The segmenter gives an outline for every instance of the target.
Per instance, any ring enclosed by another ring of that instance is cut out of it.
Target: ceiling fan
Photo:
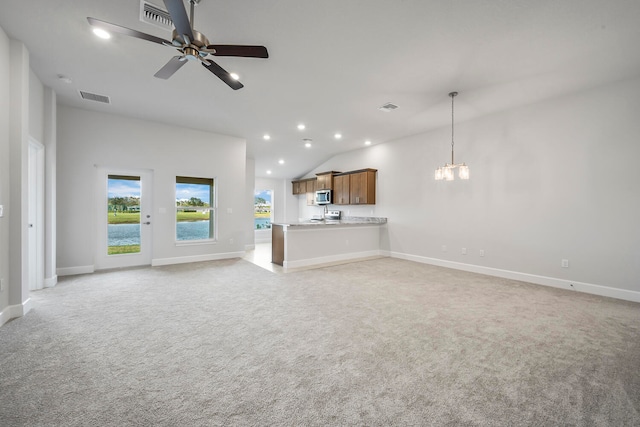
[[[242,88],[243,84],[236,80],[232,75],[210,59],[207,55],[260,58],[268,58],[268,52],[265,46],[239,45],[226,45],[210,44],[206,36],[192,28],[194,16],[194,6],[202,0],[189,0],[190,6],[190,19],[188,16],[182,0],[163,0],[174,26],[171,41],[114,24],[99,20],[91,17],[87,18],[89,24],[95,27],[175,48],[181,54],[172,58],[153,76],[163,79],[168,79],[187,62],[199,60],[203,66],[218,77],[235,91]]]

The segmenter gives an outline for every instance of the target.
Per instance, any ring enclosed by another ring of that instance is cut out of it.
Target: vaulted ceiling
[[[188,63],[167,81],[152,77],[176,52],[167,47],[118,34],[106,41],[93,36],[86,17],[93,17],[170,40],[170,32],[140,20],[140,0],[0,0],[0,25],[10,37],[24,42],[30,53],[31,67],[44,84],[55,89],[60,104],[150,120],[246,138],[248,155],[255,159],[257,177],[293,178],[301,176],[336,153],[362,148],[366,139],[376,144],[450,125],[450,100],[446,94],[456,89],[460,94],[456,99],[456,122],[640,75],[640,2],[636,0],[321,0],[202,0],[195,10],[195,28],[206,35],[212,44],[266,45],[271,56],[267,59],[220,57],[215,61],[227,70],[238,73],[245,88],[234,91],[196,63]],[[79,90],[110,96],[110,105],[80,99]],[[400,107],[392,112],[382,112],[378,108],[388,101]],[[306,148],[301,140],[312,139],[312,147]],[[57,76],[68,76],[72,83],[66,83]],[[297,129],[299,122],[306,125],[304,132]],[[339,141],[333,137],[336,131],[343,135]],[[163,8],[162,0],[150,1]]]

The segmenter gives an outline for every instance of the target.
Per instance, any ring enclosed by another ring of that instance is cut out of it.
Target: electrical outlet
[[[4,211],[3,206],[4,205],[0,205],[0,217],[3,217],[4,214],[3,209]]]
[[[461,254],[464,255],[468,254],[467,253],[467,248],[462,248],[461,250]]]
[[[349,246],[349,240],[345,240],[345,245],[348,246]]]
[[[4,290],[4,279],[2,278],[0,278],[0,292],[3,292]]]
[[[229,241],[230,244],[234,244],[234,239],[232,238],[230,238]]]
[[[479,252],[479,256],[482,257],[486,256],[485,255],[485,251],[484,250],[480,250]]]
[[[568,268],[569,266],[569,260],[565,259],[562,259],[561,263],[561,267],[564,268]]]
[[[233,209],[231,208],[227,208],[227,214],[231,214],[233,213]]]
[[[447,249],[446,245],[442,245],[441,250],[443,251],[441,252],[446,252],[447,250]]]

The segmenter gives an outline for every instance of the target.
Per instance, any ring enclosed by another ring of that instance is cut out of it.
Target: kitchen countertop
[[[348,216],[338,220],[322,220],[312,219],[295,222],[279,223],[271,223],[274,225],[298,227],[299,226],[326,226],[349,225],[381,225],[387,223],[387,218],[381,217],[352,217]]]

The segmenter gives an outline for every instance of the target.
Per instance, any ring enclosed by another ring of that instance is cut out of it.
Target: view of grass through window
[[[128,176],[108,175],[108,203],[107,207],[108,227],[107,234],[108,244],[107,251],[108,255],[135,253],[140,253],[140,198],[141,194],[140,177],[134,176]]]
[[[256,190],[254,194],[254,229],[271,229],[272,213],[272,190]]]
[[[215,207],[212,202],[215,200],[214,195],[214,184],[213,179],[203,178],[176,177],[176,241],[183,241],[215,239]]]

